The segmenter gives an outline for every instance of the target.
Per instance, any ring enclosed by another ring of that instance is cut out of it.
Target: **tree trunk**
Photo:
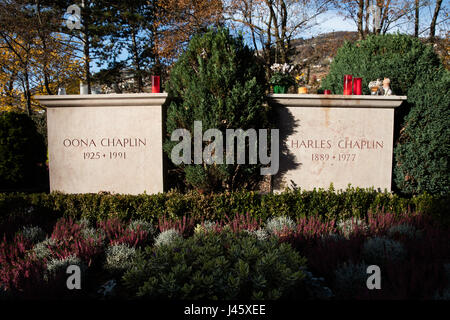
[[[359,36],[359,40],[361,40],[364,38],[363,23],[364,0],[358,0],[358,5],[357,24],[358,34]]]
[[[265,0],[266,3],[269,8],[271,19],[271,21],[273,21],[275,40],[276,45],[275,50],[275,62],[278,62],[278,55],[280,52],[281,41],[278,27],[279,27],[278,23],[277,14],[274,9],[274,5],[273,1]],[[270,33],[270,28],[268,28],[268,32]]]
[[[370,4],[369,1],[371,0],[366,0],[365,3],[365,21],[364,32],[364,36],[367,36],[369,33],[369,16],[370,18],[369,9]]]
[[[88,94],[91,94],[91,84],[90,63],[90,45],[89,36],[87,32],[87,27],[85,28],[86,32],[84,34],[84,49],[83,47],[84,55],[84,76],[86,83],[88,87]]]
[[[26,106],[26,110],[28,115],[30,116],[31,114],[31,95],[29,83],[29,78],[28,71],[26,68],[24,73],[25,79],[25,84],[24,82],[25,88]]]
[[[272,63],[271,56],[271,29],[273,18],[272,11],[270,11],[269,16],[269,20],[267,28],[267,40],[265,44],[265,50],[266,70],[266,74],[267,80],[269,80],[270,72],[270,67]]]
[[[414,35],[417,39],[419,35],[419,0],[415,0],[415,14],[414,31]]]
[[[378,35],[380,34],[383,27],[387,19],[391,0],[387,0],[386,5],[384,5],[384,1],[377,4],[379,8],[380,16],[380,20],[379,24],[376,28],[375,34]]]
[[[280,41],[281,49],[280,47],[281,59],[281,63],[285,63],[287,62],[287,58],[289,46],[288,42],[286,38],[287,20],[287,9],[286,4],[284,0],[282,0],[281,3],[281,34]]]
[[[143,92],[143,82],[141,70],[140,65],[140,60],[137,45],[135,28],[132,28],[131,34],[132,36],[132,44],[133,60],[135,68],[135,79],[137,83],[138,88],[138,92]]]
[[[442,2],[442,0],[437,0],[436,2],[436,6],[434,12],[430,26],[430,41],[433,42],[434,42],[435,38],[435,31],[436,26],[437,18],[438,17]]]
[[[88,87],[88,94],[91,94],[91,84],[90,61],[90,43],[88,26],[90,25],[90,17],[85,8],[89,8],[89,0],[82,0],[82,5],[83,11],[82,9],[83,33],[83,40],[84,46],[83,50],[84,56],[84,79]]]
[[[49,86],[49,76],[47,68],[48,66],[48,52],[47,48],[46,37],[45,39],[46,34],[42,32],[43,25],[41,17],[41,5],[40,0],[36,1],[37,9],[37,13],[39,24],[39,28],[38,33],[40,38],[42,42],[43,53],[44,57],[43,65],[44,85],[48,95],[52,95],[52,92]]]

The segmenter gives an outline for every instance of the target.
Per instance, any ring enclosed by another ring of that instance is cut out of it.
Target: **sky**
[[[315,36],[322,33],[326,33],[336,31],[357,31],[356,25],[351,19],[346,19],[335,11],[330,11],[325,13],[318,18],[318,25],[309,30],[304,34],[303,38],[309,38]]]

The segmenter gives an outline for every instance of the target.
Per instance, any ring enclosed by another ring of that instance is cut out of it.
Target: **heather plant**
[[[327,234],[322,234],[320,238],[323,242],[331,242],[329,241],[335,242],[339,242],[347,239],[346,238],[346,237],[340,234],[336,233],[329,233]]]
[[[44,262],[36,258],[35,254],[29,253],[32,243],[21,234],[17,233],[9,244],[7,241],[5,236],[0,244],[0,286],[2,286],[11,293],[21,295],[22,293],[26,295],[31,294],[41,286],[42,282],[42,274],[45,267]]]
[[[246,230],[244,231],[246,231],[250,234],[256,237],[258,240],[263,241],[268,240],[270,236],[269,232],[267,232],[267,230],[263,228],[261,228],[259,229],[250,231]]]
[[[400,242],[383,237],[375,237],[367,239],[364,243],[362,251],[362,255],[365,261],[365,262],[373,264],[382,264],[388,261],[400,261],[406,258],[407,253],[404,247]]]
[[[131,220],[128,225],[129,229],[135,232],[144,231],[146,232],[148,237],[153,238],[155,235],[156,231],[154,227],[151,223],[146,221],[142,219],[134,219],[136,220]]]
[[[56,222],[56,223],[51,236],[52,240],[55,241],[56,245],[48,248],[52,251],[52,255],[59,259],[64,259],[70,256],[76,256],[86,263],[90,266],[95,259],[100,255],[103,250],[103,239],[100,235],[90,238],[86,238],[83,232],[83,227],[70,218],[68,219],[62,218]]]
[[[324,221],[320,217],[312,216],[310,217],[302,217],[297,220],[296,235],[298,237],[302,237],[308,239],[315,238],[319,238],[326,234],[336,233],[335,223],[334,219],[329,221]]]
[[[187,218],[186,216],[183,216],[182,219],[178,219],[174,220],[170,219],[165,216],[159,218],[158,228],[161,233],[168,230],[174,229],[178,231],[178,233],[184,236],[188,236],[191,235],[195,227],[194,219],[191,217]]]
[[[132,267],[134,260],[136,257],[136,248],[130,246],[122,243],[123,244],[116,244],[108,246],[105,252],[106,257],[105,260],[105,269],[112,272],[122,272]]]
[[[140,227],[138,223],[134,227],[136,228],[129,228],[129,225],[123,222],[117,218],[111,218],[104,221],[99,222],[99,228],[105,232],[107,242],[110,244],[126,243],[130,246],[135,247],[143,246],[151,241],[148,231]]]
[[[94,238],[98,238],[102,239],[102,240],[106,238],[106,235],[103,229],[99,229],[91,227],[83,227],[81,230],[81,234],[84,239]]]
[[[46,289],[50,292],[52,296],[56,295],[57,296],[67,295],[72,293],[76,293],[77,289],[73,292],[67,290],[67,284],[66,284],[68,273],[67,275],[67,270],[69,266],[76,266],[80,267],[81,283],[86,283],[88,267],[80,258],[74,255],[70,255],[63,258],[55,258],[48,261],[46,269],[43,275],[46,285]]]
[[[177,230],[173,229],[169,229],[160,233],[156,238],[155,241],[155,246],[157,247],[170,245],[183,238],[179,232]]]
[[[32,243],[36,243],[41,241],[45,239],[46,238],[46,234],[43,229],[38,226],[25,226],[21,229],[20,233],[27,239]]]
[[[46,261],[50,259],[51,259],[52,254],[52,250],[49,248],[56,246],[57,242],[51,238],[46,238],[46,239],[40,242],[36,243],[33,247],[31,251],[36,257],[38,259]]]
[[[247,212],[245,215],[236,213],[233,218],[231,218],[227,215],[225,213],[225,220],[222,220],[222,223],[226,224],[227,227],[233,232],[238,233],[244,230],[253,231],[254,231],[260,228],[261,224],[261,219],[258,220],[258,219],[254,217],[249,213]]]
[[[290,218],[285,216],[282,216],[278,217],[271,218],[267,221],[266,226],[266,230],[271,234],[278,235],[282,235],[289,234],[295,231],[296,227],[296,225],[294,221]]]
[[[354,234],[360,231],[367,231],[368,227],[367,223],[364,220],[352,217],[352,218],[344,220],[341,221],[337,223],[337,228],[339,231],[344,237],[348,238],[353,234]]]
[[[368,275],[367,274],[367,265],[364,263],[355,263],[351,261],[348,261],[339,266],[334,272],[335,279],[334,282],[334,292],[336,293],[336,297],[344,299],[350,299],[355,297],[363,290],[367,290],[366,283]]]
[[[87,218],[84,217],[80,219],[77,221],[77,225],[78,224],[83,228],[93,228],[94,226],[92,222]]]
[[[48,261],[46,271],[45,278],[48,282],[49,281],[53,278],[62,273],[65,273],[67,269],[70,265],[75,265],[80,267],[80,269],[86,269],[85,265],[82,262],[80,258],[73,255],[71,255],[64,258],[58,259],[59,258],[54,258]]]
[[[246,233],[219,232],[206,234],[201,237],[191,237],[185,240],[177,239],[169,246],[162,246],[148,247],[138,258],[134,267],[126,272],[123,277],[123,281],[129,292],[137,297],[155,299],[210,299],[214,300],[245,299],[277,299],[291,296],[304,277],[301,267],[305,267],[306,261],[289,244],[281,243],[275,238],[265,241],[260,241]]]
[[[205,220],[207,221],[203,221],[201,224],[197,224],[194,230],[194,234],[202,234],[216,231],[217,229],[218,224],[216,222]]]

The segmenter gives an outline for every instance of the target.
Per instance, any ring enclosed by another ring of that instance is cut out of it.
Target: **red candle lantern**
[[[356,95],[362,95],[362,78],[354,78],[353,81],[353,94]]]
[[[324,90],[324,94],[326,95],[331,94],[331,90]]]
[[[158,76],[151,76],[152,84],[152,93],[160,93],[160,77]]]
[[[352,75],[344,75],[344,85],[343,94],[346,95],[352,95]]]

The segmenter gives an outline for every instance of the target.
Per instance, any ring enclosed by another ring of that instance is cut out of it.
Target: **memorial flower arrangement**
[[[271,78],[270,78],[269,82],[274,88],[274,93],[286,93],[288,88],[296,83],[294,77],[290,74],[294,67],[286,63],[282,64],[275,63],[270,67],[273,73]]]
[[[306,83],[305,75],[306,74],[302,73],[300,74],[299,74],[295,77],[296,83],[298,87],[304,86]]]

